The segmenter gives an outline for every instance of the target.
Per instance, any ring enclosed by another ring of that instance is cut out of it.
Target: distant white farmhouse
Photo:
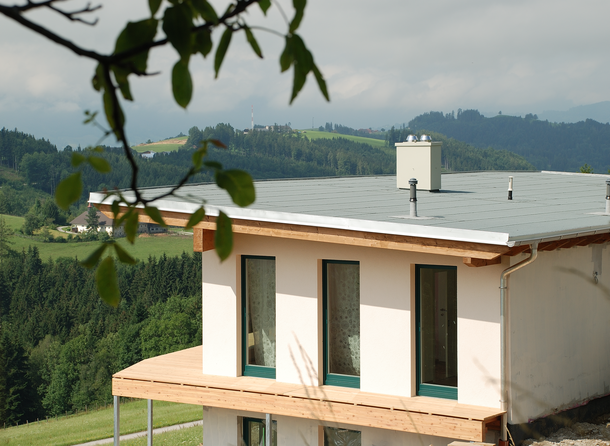
[[[98,210],[96,211],[99,221],[98,231],[106,231],[107,233],[116,237],[125,237],[123,226],[114,229],[113,219],[105,215]],[[70,222],[71,226],[71,232],[76,233],[86,232],[88,224],[87,221],[87,216],[88,212],[86,211]],[[164,233],[168,231],[165,228],[153,223],[140,222],[138,225],[138,233]]]

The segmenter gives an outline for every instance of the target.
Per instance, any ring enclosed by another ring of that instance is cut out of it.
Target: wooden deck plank
[[[422,397],[403,397],[370,393],[354,389],[331,386],[310,386],[278,382],[268,379],[249,377],[230,377],[202,374],[202,347],[188,349],[145,360],[113,375],[113,394],[119,396],[163,400],[245,411],[251,411],[319,420],[323,422],[334,422],[405,431],[471,441],[484,441],[487,421],[495,419],[503,413],[500,409],[466,405],[450,400]]]

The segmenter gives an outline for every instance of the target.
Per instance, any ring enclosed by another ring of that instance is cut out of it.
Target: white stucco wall
[[[220,265],[214,252],[209,250],[203,256],[203,373],[237,377],[241,372],[240,317],[240,256],[245,255],[275,256],[276,260],[276,338],[276,379],[280,382],[313,385],[320,385],[322,364],[321,315],[321,259],[352,260],[360,261],[361,291],[361,391],[410,397],[415,395],[414,332],[414,264],[455,265],[458,273],[458,402],[500,408],[499,379],[500,375],[499,274],[509,264],[475,268],[465,267],[461,258],[394,251],[380,249],[242,235],[235,237],[234,251],[229,259]]]
[[[240,418],[246,417],[264,420],[266,414],[250,412],[241,412],[225,409],[205,408],[203,418],[203,446],[242,446],[239,440],[243,434]],[[412,446],[416,445],[445,446],[454,440],[446,438],[421,435],[383,429],[365,428],[360,426],[343,424],[342,425],[330,424],[330,427],[351,429],[361,432],[362,446]],[[277,422],[278,440],[278,445],[303,446],[324,446],[320,439],[320,423],[316,420],[277,416],[272,419]]]
[[[610,393],[610,249],[603,245],[594,245],[540,253],[538,259],[530,265],[514,273],[509,279],[511,344],[510,398],[513,410],[509,414],[509,423],[520,423],[581,404],[585,400]],[[592,279],[595,269],[599,275],[599,283],[595,284]],[[513,264],[530,255],[521,255],[511,260]]]

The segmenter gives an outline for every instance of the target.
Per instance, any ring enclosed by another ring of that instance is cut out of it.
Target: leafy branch
[[[26,18],[25,13],[37,9],[47,9],[69,20],[93,26],[98,20],[89,21],[82,17],[100,9],[101,5],[83,7],[70,11],[59,8],[57,4],[66,4],[72,0],[44,0],[37,2],[27,0],[23,5],[0,5],[0,13],[79,56],[94,60],[98,64],[92,79],[93,88],[101,94],[104,114],[111,130],[104,132],[106,137],[113,134],[120,143],[131,168],[130,198],[120,191],[106,191],[105,201],[110,201],[116,224],[124,224],[128,242],[134,243],[137,232],[139,208],[160,225],[166,226],[160,211],[152,204],[156,201],[176,194],[192,177],[203,169],[214,170],[216,184],[227,191],[236,205],[247,206],[254,202],[255,192],[251,176],[242,170],[225,170],[220,163],[205,160],[209,143],[218,147],[225,147],[219,140],[205,140],[192,155],[193,164],[176,185],[166,192],[149,198],[144,197],[138,187],[138,166],[129,144],[125,129],[125,117],[119,95],[126,101],[134,101],[130,86],[130,76],[151,76],[147,70],[149,52],[155,48],[170,45],[177,51],[178,59],[172,68],[171,81],[174,100],[181,108],[187,108],[192,98],[193,86],[189,65],[192,56],[199,54],[205,58],[213,51],[212,30],[224,29],[216,48],[213,63],[216,78],[226,56],[234,33],[243,31],[254,53],[261,59],[263,54],[253,32],[256,28],[248,25],[243,16],[256,3],[265,15],[272,5],[271,0],[235,0],[220,16],[207,0],[148,0],[150,17],[137,22],[128,22],[117,38],[113,52],[107,55],[87,49]],[[308,74],[312,71],[322,95],[329,100],[326,83],[310,52],[297,32],[304,15],[307,0],[292,0],[295,15],[290,22],[279,3],[277,7],[289,27],[285,33],[271,31],[284,37],[285,47],[280,57],[280,68],[283,73],[292,67],[294,74],[291,104],[304,86]],[[87,268],[96,268],[97,286],[103,300],[113,306],[119,305],[120,297],[113,256],[102,258],[110,246],[120,262],[131,263],[136,261],[115,243],[103,243],[83,264]],[[83,188],[80,169],[61,182],[56,189],[56,201],[61,208],[66,209],[80,198]],[[218,256],[223,260],[229,256],[232,249],[231,220],[222,211],[216,221],[215,245]],[[74,153],[72,157],[73,168],[81,169],[87,165],[101,173],[110,172],[110,164],[96,153],[102,149],[94,149],[86,154]],[[201,199],[201,207],[190,217],[187,228],[195,226],[205,217],[205,200]],[[86,123],[95,123],[96,114],[87,114]],[[157,38],[160,27],[166,36]]]

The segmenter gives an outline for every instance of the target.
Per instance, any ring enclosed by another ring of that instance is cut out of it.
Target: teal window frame
[[[248,351],[247,306],[246,279],[246,261],[249,259],[277,260],[272,256],[241,255],[241,292],[242,322],[242,375],[245,376],[265,378],[272,379],[276,379],[276,368],[248,364]]]
[[[245,417],[242,420],[242,438],[245,446],[260,446],[257,444],[251,444],[250,433],[250,423],[259,423],[262,425],[263,433],[263,438],[265,437],[265,433],[266,425],[265,420],[261,419]],[[272,446],[277,446],[277,420],[272,421],[273,426],[272,441]],[[275,433],[275,438],[273,438],[273,433]]]
[[[421,292],[420,273],[421,269],[457,270],[457,266],[433,265],[416,265],[415,271],[416,279],[416,300],[415,298],[416,324],[416,394],[420,396],[424,396],[448,399],[458,400],[458,387],[445,386],[441,385],[424,383],[421,382],[421,314],[421,305],[420,301],[421,297],[420,290]]]
[[[329,350],[328,341],[329,337],[328,328],[328,288],[327,265],[332,264],[345,264],[360,265],[359,261],[324,260],[322,260],[322,267],[323,305],[323,381],[324,385],[330,385],[360,389],[360,377],[339,374],[329,373]]]

